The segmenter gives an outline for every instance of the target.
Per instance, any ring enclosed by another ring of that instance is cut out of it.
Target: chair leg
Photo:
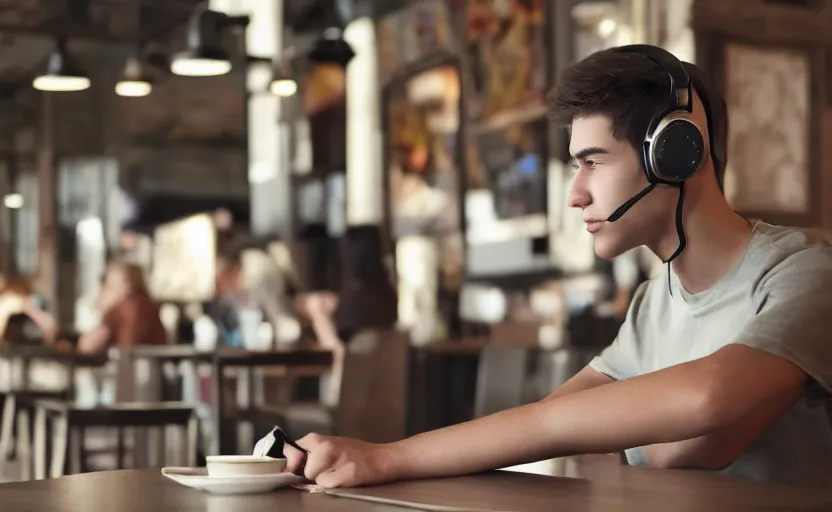
[[[51,460],[51,467],[50,474],[52,478],[57,478],[64,475],[66,460],[66,454],[68,446],[68,439],[69,429],[68,418],[62,415],[54,419],[54,424],[53,433],[54,437],[53,444],[53,452]]]
[[[47,425],[47,414],[45,410],[41,408],[37,408],[35,414],[34,437],[34,478],[37,480],[42,480],[46,478]]]
[[[119,470],[124,469],[125,443],[124,435],[125,435],[123,427],[117,427],[117,464],[116,468]]]
[[[16,407],[15,402],[15,398],[13,394],[8,394],[5,399],[2,417],[2,425],[0,425],[0,469],[1,471],[5,462],[10,458],[14,431],[13,433]]]
[[[194,414],[193,413],[187,427],[187,439],[186,443],[187,451],[187,456],[186,463],[188,467],[193,467],[197,465],[197,454],[199,447],[199,436],[200,424],[198,415]]]
[[[32,479],[32,455],[30,433],[30,419],[28,410],[24,408],[18,411],[17,420],[17,425],[18,429],[16,447],[17,458],[20,465],[20,473],[22,481],[28,481]]]
[[[69,474],[81,474],[83,471],[83,460],[84,451],[83,447],[84,435],[83,429],[77,428],[72,428],[71,426],[68,428],[69,432]]]

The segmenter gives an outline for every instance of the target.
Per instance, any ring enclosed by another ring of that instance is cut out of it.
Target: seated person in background
[[[0,343],[7,342],[26,342],[37,338],[50,344],[54,339],[56,332],[56,323],[53,317],[41,308],[42,298],[32,293],[30,286],[24,279],[13,279],[5,282],[0,293],[0,332],[2,336]]]
[[[580,208],[597,255],[608,260],[643,245],[667,263],[666,271],[638,287],[616,340],[577,374],[543,400],[389,444],[374,444],[346,438],[309,435],[297,443],[309,453],[286,446],[287,471],[300,472],[323,487],[370,485],[392,480],[449,477],[572,455],[624,452],[629,465],[711,471],[734,477],[807,486],[832,487],[832,441],[828,412],[832,390],[832,246],[817,232],[747,220],[734,211],[720,189],[727,160],[727,107],[720,93],[695,65],[680,62],[659,47],[641,45],[600,51],[564,70],[550,101],[552,116],[571,129],[570,152],[577,167],[568,200],[569,207]]]
[[[105,350],[111,346],[150,345],[166,344],[166,333],[159,316],[159,309],[150,297],[141,268],[135,264],[117,261],[109,263],[104,282],[98,295],[97,306],[102,314],[102,323],[94,329],[82,335],[78,342],[78,352],[95,353]]]
[[[234,253],[218,256],[217,261],[215,283],[215,299],[206,305],[206,309],[209,315],[218,327],[220,342],[228,346],[239,347],[243,345],[242,335],[239,324],[238,310],[246,304],[246,295],[242,287],[242,266],[240,257],[238,253]]]
[[[397,316],[397,296],[392,275],[383,261],[381,237],[378,226],[350,226],[340,241],[341,279],[338,293],[323,291],[302,294],[297,301],[298,311],[302,318],[309,320],[319,343],[328,348],[339,350],[358,330],[370,328],[389,328],[396,324]]]
[[[393,279],[384,262],[380,231],[377,226],[350,226],[340,241],[341,280],[338,294],[327,291],[314,292],[302,294],[297,300],[297,308],[300,318],[310,322],[318,343],[335,353],[331,380],[335,389],[339,386],[345,352],[345,345],[359,330],[372,328],[385,329],[394,326],[397,320],[397,296]]]
[[[206,309],[208,314],[218,327],[222,343],[231,346],[245,346],[241,328],[241,313],[245,310],[256,310],[260,312],[264,321],[279,329],[283,319],[288,317],[286,290],[290,276],[280,269],[272,257],[259,244],[250,243],[241,250],[234,250],[225,255],[219,256],[217,260],[216,289],[215,299],[207,304]],[[245,271],[243,267],[243,258],[247,261]]]

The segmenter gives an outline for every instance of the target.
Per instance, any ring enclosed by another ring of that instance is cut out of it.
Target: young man
[[[600,51],[566,70],[552,98],[552,116],[572,126],[570,149],[577,171],[568,204],[581,209],[598,256],[610,259],[643,244],[669,264],[668,272],[639,286],[616,341],[582,371],[542,401],[386,445],[312,435],[299,442],[310,454],[287,449],[289,471],[300,471],[324,487],[356,486],[400,479],[459,475],[572,454],[625,452],[630,465],[709,470],[759,480],[824,485],[832,484],[832,433],[824,405],[825,394],[832,388],[832,340],[828,327],[832,318],[832,248],[812,233],[746,220],[735,213],[724,198],[720,183],[725,164],[725,104],[693,65],[684,64],[696,93],[681,89],[671,94],[671,75],[680,88],[679,73],[633,49]],[[670,112],[683,137],[669,141],[653,140],[650,152],[642,149],[671,104],[688,105],[691,98],[692,112]],[[699,140],[684,122],[691,122],[703,136]],[[702,160],[679,157],[698,153]]]

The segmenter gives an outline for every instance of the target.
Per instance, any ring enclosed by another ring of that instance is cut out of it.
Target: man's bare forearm
[[[635,378],[603,385],[502,412],[466,423],[419,435],[390,446],[391,466],[396,478],[416,478],[448,476],[471,473],[543,459],[582,453],[605,453],[618,452],[631,447],[689,439],[706,434],[715,428],[714,418],[703,412],[705,396],[699,390],[693,367],[688,364]]]
[[[803,393],[803,387],[800,386],[789,390],[761,404],[739,420],[710,434],[677,442],[645,446],[644,449],[651,466],[670,469],[686,469],[721,470],[728,466],[781,417],[791,409]]]
[[[587,366],[543,399],[541,401],[548,401],[569,394],[593,388],[614,382],[611,378],[595,370],[591,367]]]

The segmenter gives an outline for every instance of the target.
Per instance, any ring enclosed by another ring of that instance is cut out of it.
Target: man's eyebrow
[[[575,153],[572,158],[576,160],[584,160],[588,157],[597,154],[607,154],[610,152],[605,148],[596,146],[585,148]]]

